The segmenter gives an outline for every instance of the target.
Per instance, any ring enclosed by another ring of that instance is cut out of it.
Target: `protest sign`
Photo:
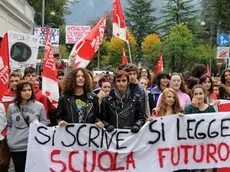
[[[150,172],[154,171],[161,172],[168,172],[180,169],[205,169],[217,167],[226,167],[230,165],[230,113],[224,113],[202,114],[187,115],[183,117],[173,116],[160,117],[146,123],[137,134],[133,134],[128,130],[116,130],[109,133],[103,129],[99,129],[95,125],[79,124],[70,124],[65,127],[56,127],[50,128],[37,124],[32,124],[30,127],[29,142],[27,155],[26,172],[57,171],[136,171],[141,171]]]
[[[66,44],[74,44],[76,43],[84,37],[90,32],[90,26],[79,26],[69,25],[67,26],[66,27]]]
[[[37,28],[33,28],[33,35],[35,35],[39,37],[40,39],[40,46],[44,47],[46,43],[45,40],[46,42],[46,27],[41,27]],[[59,44],[59,29],[55,28],[49,28],[49,32],[50,38],[52,44]]]
[[[13,69],[24,69],[29,66],[36,67],[36,62],[38,53],[39,41],[39,37],[32,35],[21,33],[9,31],[8,33],[9,53],[10,68]]]

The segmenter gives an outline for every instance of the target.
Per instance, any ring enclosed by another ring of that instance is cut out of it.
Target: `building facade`
[[[34,16],[35,12],[33,8],[28,4],[26,0],[0,0],[0,37],[4,37],[2,36],[8,31],[13,31],[30,34],[31,32],[32,34],[32,29],[34,26]]]

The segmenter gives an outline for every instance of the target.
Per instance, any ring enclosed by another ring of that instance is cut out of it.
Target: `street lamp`
[[[42,0],[42,27],[44,27],[45,23],[45,0]]]
[[[203,21],[199,24],[201,24],[201,26],[205,26],[207,24]]]
[[[45,0],[42,0],[42,27],[46,26],[45,25]],[[56,14],[53,10],[52,12],[51,10],[50,15],[55,16]]]
[[[51,10],[50,15],[55,16],[56,14],[53,10],[52,12]]]
[[[212,76],[212,52],[213,38],[212,40],[213,34],[212,29],[212,25],[210,22],[210,56],[209,61],[210,73]],[[201,26],[205,26],[206,24],[203,20],[200,24]]]

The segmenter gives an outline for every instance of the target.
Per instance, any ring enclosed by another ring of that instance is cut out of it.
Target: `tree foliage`
[[[228,33],[230,29],[230,1],[228,0],[208,0],[211,1],[212,7],[214,9],[213,14],[214,14],[213,19],[214,20],[216,21],[222,31]]]
[[[141,45],[144,39],[148,34],[155,33],[156,31],[156,26],[155,21],[156,23],[156,19],[153,15],[153,13],[155,10],[152,6],[152,0],[128,0],[129,6],[125,11],[126,21],[128,27],[131,31],[136,39],[137,45],[136,43],[137,57],[140,60],[142,57],[142,52]]]
[[[122,40],[118,38],[114,37],[112,37],[110,41],[110,42],[107,43],[107,46],[109,54],[108,53],[109,60],[109,64],[114,68],[118,67],[121,64],[122,60],[122,54],[123,48],[125,48],[127,57],[129,61],[129,56],[127,44]],[[131,33],[132,32],[128,32],[128,34],[130,46],[132,57],[133,58],[133,56],[135,53],[135,49],[136,41],[134,37]],[[134,61],[135,59],[131,59]]]
[[[112,12],[110,11],[111,12],[106,12],[108,15],[106,21],[106,29],[104,35],[104,36],[108,42],[112,37]],[[100,17],[99,17],[93,20],[90,20],[86,23],[92,28],[98,23],[102,16]]]
[[[195,63],[198,61],[198,57],[195,57],[192,53],[194,49],[194,43],[193,45],[194,37],[193,35],[186,25],[180,24],[178,24],[173,27],[169,33],[165,38],[163,41],[164,49],[164,62],[165,67],[171,71],[178,72],[182,72],[189,68]]]
[[[109,62],[108,62],[108,57],[107,57],[108,56],[108,48],[107,48],[107,42],[105,38],[103,39],[102,43],[99,49],[98,50],[93,59],[91,60],[90,64],[87,66],[88,69],[93,70],[93,69],[98,69],[99,70],[99,69],[111,70],[109,69]],[[98,60],[99,60],[99,66],[98,66]],[[99,67],[99,69],[98,68]]]
[[[166,0],[165,3],[166,4],[162,10],[161,13],[163,22],[159,25],[161,25],[160,28],[162,32],[167,34],[172,27],[176,24],[187,24],[190,30],[195,31],[197,26],[196,23],[197,14],[198,10],[195,10],[195,6],[193,2],[193,0]]]
[[[78,1],[74,0],[75,1],[70,0],[45,0],[45,25],[50,25],[53,27],[58,27],[64,24],[65,24],[65,15],[70,14],[70,12],[68,8],[70,5]],[[35,15],[34,20],[37,25],[40,26],[42,25],[42,0],[27,0],[29,4],[33,7],[35,11]],[[55,15],[51,15],[51,11],[55,13]]]
[[[148,35],[148,36],[144,38],[144,40],[142,44],[142,49],[144,56],[149,63],[151,65],[155,64],[156,60],[159,55],[161,51],[161,42],[159,36],[160,35],[155,34],[152,34]]]

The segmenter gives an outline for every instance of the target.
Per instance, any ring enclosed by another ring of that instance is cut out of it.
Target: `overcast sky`
[[[107,11],[111,11],[112,9],[112,1],[114,0],[79,0],[79,3],[75,3],[74,5],[70,6],[70,11],[71,9],[72,14],[67,16],[66,17],[67,24],[75,24],[79,25],[86,24],[88,20],[93,20],[102,16]],[[153,0],[153,8],[154,6],[157,10],[156,16],[158,16],[161,8],[164,4],[164,0]],[[127,0],[121,0],[123,10],[126,6],[127,8]],[[194,0],[194,3],[197,3],[201,1],[202,0]]]

